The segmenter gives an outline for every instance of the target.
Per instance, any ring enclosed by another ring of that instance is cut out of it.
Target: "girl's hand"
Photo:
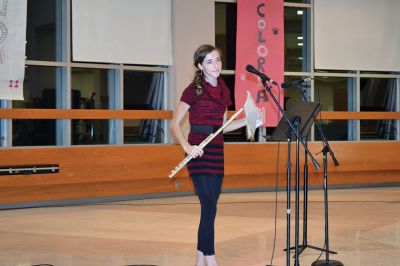
[[[191,156],[193,158],[201,157],[202,156],[204,152],[203,149],[196,145],[191,145],[184,148],[184,149],[186,153],[187,154]]]

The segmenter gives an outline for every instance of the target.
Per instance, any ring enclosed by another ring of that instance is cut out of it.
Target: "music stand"
[[[321,103],[309,102],[302,102],[294,100],[289,99],[286,103],[286,108],[285,113],[291,121],[298,115],[301,119],[301,124],[300,129],[298,132],[303,139],[308,136],[308,134],[314,122],[314,119],[320,111],[321,107]],[[281,119],[277,126],[273,132],[269,140],[274,141],[282,141],[287,140],[287,134],[289,129],[291,129],[289,125],[285,120],[286,119]],[[293,135],[292,137],[293,139],[297,136]]]
[[[286,110],[283,115],[285,119],[281,119],[278,125],[272,134],[269,140],[272,141],[282,141],[286,139],[288,144],[287,171],[287,246],[286,250],[287,254],[287,265],[290,265],[290,236],[291,194],[290,182],[291,178],[291,168],[290,147],[292,138],[296,138],[296,155],[295,170],[296,168],[295,177],[296,177],[295,186],[296,193],[295,194],[295,247],[295,266],[299,265],[299,172],[299,143],[304,139],[306,139],[314,122],[314,118],[319,112],[322,106],[318,103],[310,102],[288,101],[287,104]],[[294,130],[287,120],[291,121],[295,126]],[[302,142],[305,149],[309,152],[306,145]],[[297,132],[293,132],[295,129]]]

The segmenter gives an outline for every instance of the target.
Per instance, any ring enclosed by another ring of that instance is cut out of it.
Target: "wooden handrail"
[[[169,110],[111,110],[89,109],[28,109],[17,108],[13,109],[0,109],[0,118],[3,119],[172,119],[173,112]]]
[[[322,111],[319,115],[318,113],[317,119],[328,120],[326,119],[333,120],[400,120],[400,112],[356,112],[336,111]]]
[[[317,115],[317,119],[320,120],[400,120],[400,112],[358,112],[336,111],[322,111]],[[234,113],[233,111],[229,111],[229,116]]]
[[[7,108],[5,109],[0,109],[0,119],[172,119],[173,115],[173,110],[113,110],[91,109],[41,109]],[[317,117],[317,119],[321,120],[400,120],[400,112],[358,112],[336,111],[322,111]],[[233,111],[229,111],[229,117],[235,112]]]

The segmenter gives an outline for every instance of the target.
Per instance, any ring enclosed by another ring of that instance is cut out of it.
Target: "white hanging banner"
[[[7,100],[23,100],[23,86],[25,67],[26,26],[27,10],[27,0],[0,0],[0,99]]]

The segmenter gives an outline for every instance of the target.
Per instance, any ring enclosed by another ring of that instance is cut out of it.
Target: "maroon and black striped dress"
[[[196,93],[196,89],[193,83],[188,86],[184,91],[180,100],[190,105],[189,112],[189,119],[190,125],[205,126],[213,126],[217,129],[222,126],[224,114],[230,104],[231,105],[230,93],[224,82],[221,78],[218,78],[218,86],[214,87],[205,81],[202,82],[203,93],[197,97]],[[207,145],[203,148],[204,152],[203,157],[192,159],[187,165],[190,176],[197,175],[204,175],[211,174],[220,176],[224,176],[224,143],[223,134],[221,133],[216,137]],[[212,133],[198,132],[191,130],[188,137],[188,142],[192,145],[198,145]]]

